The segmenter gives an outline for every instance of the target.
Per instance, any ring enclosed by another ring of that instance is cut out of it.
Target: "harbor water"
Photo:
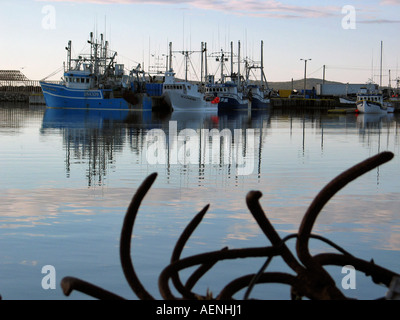
[[[246,205],[246,194],[252,190],[262,191],[261,206],[281,238],[298,231],[305,212],[318,192],[335,177],[352,166],[383,151],[393,151],[394,159],[354,180],[335,195],[321,211],[312,232],[327,238],[357,257],[377,264],[395,272],[400,272],[400,117],[398,113],[381,115],[355,114],[328,114],[325,110],[287,111],[277,108],[229,113],[207,112],[174,112],[165,116],[145,111],[95,111],[56,109],[5,102],[0,107],[0,294],[4,300],[81,300],[94,298],[75,291],[69,296],[64,295],[60,285],[62,278],[69,276],[77,277],[128,299],[138,300],[124,277],[119,255],[119,243],[124,216],[134,194],[145,178],[157,171],[157,178],[142,203],[133,229],[131,258],[136,272],[144,287],[157,299],[162,299],[158,287],[158,277],[170,261],[176,242],[193,217],[209,203],[209,208],[203,220],[191,236],[182,253],[182,257],[223,249],[271,246],[269,241],[258,226]],[[256,273],[265,262],[265,258],[249,258],[218,262],[196,285],[192,291],[205,295],[208,290],[215,295],[231,281],[244,275]],[[346,296],[361,299],[373,299],[385,296],[388,288],[376,284],[362,273],[356,273],[355,288],[344,288],[342,280],[346,275],[340,267],[326,267]],[[256,285],[249,297],[258,299],[290,299],[290,288],[282,284]],[[267,270],[295,274],[281,258],[275,257]],[[311,253],[336,252],[335,248],[314,239],[310,243]],[[296,257],[294,239],[286,243]],[[189,277],[194,269],[182,271],[182,278]],[[245,293],[241,291],[234,297],[241,300]],[[51,279],[46,278],[50,269],[54,272]],[[49,280],[55,280],[55,287],[48,286]]]

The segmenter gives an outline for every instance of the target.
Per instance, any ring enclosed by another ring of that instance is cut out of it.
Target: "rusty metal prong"
[[[73,290],[81,292],[98,299],[103,300],[125,300],[125,299],[115,294],[101,288],[90,283],[74,277],[67,277],[62,278],[61,285],[63,292],[66,296],[69,296]]]
[[[123,271],[127,281],[134,292],[142,300],[154,300],[154,299],[143,286],[136,274],[131,259],[131,241],[134,223],[141,203],[144,197],[154,182],[157,176],[157,173],[153,173],[145,179],[137,190],[128,208],[124,220],[120,240],[120,258]]]
[[[203,264],[197,269],[193,273],[188,279],[186,282],[185,287],[188,290],[192,290],[192,289],[201,277],[213,267],[217,262],[218,261],[213,261]],[[225,251],[228,250],[228,247],[224,247],[221,251]]]
[[[227,285],[223,288],[219,295],[218,294],[217,300],[233,300],[233,295],[237,292],[247,287],[255,276],[254,274],[249,274],[251,275],[246,275],[236,279],[232,281]],[[301,288],[299,281],[297,277],[289,274],[277,272],[270,272],[261,274],[256,284],[267,283],[277,283],[286,284],[294,288]]]
[[[392,159],[394,155],[392,152],[385,151],[365,160],[346,170],[335,178],[324,187],[314,199],[304,216],[299,229],[298,240],[296,246],[297,254],[300,260],[305,266],[309,267],[313,265],[318,268],[320,267],[313,264],[311,255],[308,248],[308,244],[311,232],[318,215],[326,203],[341,189],[349,183],[365,173]]]
[[[260,248],[232,249],[230,250],[222,250],[210,252],[188,257],[178,260],[164,268],[159,277],[158,284],[160,293],[165,300],[175,300],[177,299],[172,293],[169,287],[168,280],[177,272],[183,269],[198,265],[209,263],[210,261],[217,262],[221,260],[254,257],[264,257],[268,255],[278,255],[278,250],[273,247],[262,247]]]
[[[340,266],[350,265],[355,268],[356,271],[362,272],[367,276],[371,276],[373,282],[378,284],[382,284],[389,287],[391,281],[394,276],[398,276],[400,275],[369,261],[366,261],[353,256],[331,253],[322,253],[314,256],[313,259],[323,266],[327,265],[331,265]]]
[[[184,247],[190,237],[196,228],[200,223],[207,211],[210,205],[206,205],[192,220],[187,226],[184,230],[177,242],[173,251],[171,259],[171,263],[178,261],[180,257]],[[196,296],[182,284],[178,273],[174,273],[171,277],[176,289],[187,299],[194,299]]]
[[[258,200],[262,197],[262,193],[259,191],[249,191],[246,197],[247,206],[261,229],[266,236],[271,241],[272,245],[280,249],[282,257],[289,266],[296,272],[300,272],[303,268],[298,262],[286,245],[283,243],[281,238],[272,225],[266,216]]]

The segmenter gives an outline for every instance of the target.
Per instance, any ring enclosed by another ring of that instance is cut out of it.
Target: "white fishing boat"
[[[218,105],[210,101],[206,101],[205,96],[200,87],[196,84],[192,83],[188,81],[181,81],[175,78],[175,73],[171,70],[165,73],[165,79],[163,85],[163,91],[162,95],[164,98],[166,103],[175,111],[202,110],[210,110],[217,109]]]
[[[394,113],[394,106],[389,99],[384,100],[383,92],[379,91],[373,91],[369,90],[365,87],[361,88],[357,95],[357,100],[356,104],[358,112],[363,113],[372,113],[377,114]],[[380,77],[382,81],[382,57],[383,43],[381,40],[381,67],[380,65],[381,72]],[[380,86],[382,86],[382,82],[381,80]]]
[[[354,99],[347,97],[339,97],[339,100],[340,104],[351,105],[355,105],[356,103],[356,99]]]
[[[366,88],[362,88],[358,94],[357,97],[356,105],[358,112],[363,113],[368,113],[381,114],[390,113],[394,112],[394,107],[390,102],[384,101],[382,92],[370,91]]]
[[[163,99],[170,107],[174,111],[191,111],[189,110],[197,111],[202,110],[206,111],[211,110],[217,110],[218,104],[213,101],[207,100],[204,91],[203,86],[190,81],[188,81],[188,76],[189,54],[192,52],[184,51],[178,51],[185,55],[185,80],[176,79],[172,66],[172,61],[171,56],[173,58],[172,43],[169,44],[170,49],[169,58],[169,66],[164,75],[162,94]]]

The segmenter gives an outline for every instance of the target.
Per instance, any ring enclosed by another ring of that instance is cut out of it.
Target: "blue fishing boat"
[[[81,55],[75,59],[71,59],[71,41],[69,41],[67,49],[68,52],[66,65],[64,69],[64,74],[60,82],[56,83],[44,80],[40,81],[40,83],[47,107],[56,108],[91,109],[112,109],[133,110],[138,109],[147,110],[151,110],[154,105],[153,97],[158,93],[148,93],[147,88],[149,85],[154,92],[154,84],[146,83],[144,72],[141,69],[140,64],[128,74],[125,74],[124,65],[116,63],[115,58],[117,53],[108,49],[108,41],[103,41],[103,34],[100,41],[94,40],[92,32],[88,41],[91,47],[89,55]],[[160,91],[159,95],[161,95],[162,87],[160,83]]]
[[[243,90],[243,85],[242,78],[240,74],[240,53],[238,55],[238,73],[233,72],[233,44],[231,41],[231,72],[228,76],[224,74],[224,63],[229,60],[225,57],[225,53],[221,50],[221,54],[215,59],[220,62],[220,68],[221,74],[219,82],[214,82],[214,75],[208,75],[208,82],[205,87],[205,93],[207,100],[211,101],[216,104],[218,104],[218,111],[230,111],[248,109],[249,102]],[[230,80],[226,82],[226,78],[230,78]],[[238,44],[240,52],[240,41]]]
[[[248,108],[248,98],[244,97],[243,92],[239,92],[237,84],[231,81],[221,83],[212,83],[206,84],[205,89],[206,94],[213,103],[218,104],[218,110],[224,110],[228,111]]]
[[[269,89],[268,91],[264,90],[257,85],[247,85],[246,87],[247,97],[251,103],[251,108],[257,109],[264,108],[270,106],[270,98],[271,92]]]
[[[260,64],[257,63],[248,59],[245,60],[245,68],[246,78],[244,86],[244,90],[248,99],[251,103],[251,108],[258,109],[265,108],[270,106],[270,99],[272,92],[272,90],[268,88],[268,83],[264,72],[263,53],[263,41],[261,41],[261,60]],[[259,69],[260,74],[260,78],[256,81],[252,83],[250,79],[250,74]]]

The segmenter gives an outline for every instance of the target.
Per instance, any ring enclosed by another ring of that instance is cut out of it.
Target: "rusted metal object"
[[[329,265],[343,266],[351,265],[357,270],[369,275],[375,283],[382,284],[389,288],[393,288],[393,283],[400,275],[375,264],[355,257],[337,245],[321,236],[312,234],[311,232],[319,213],[327,202],[343,187],[363,174],[393,159],[393,152],[382,152],[348,169],[327,184],[314,199],[304,216],[297,234],[293,234],[282,239],[271,224],[259,203],[262,193],[258,191],[251,191],[247,194],[246,201],[248,208],[262,231],[271,243],[271,246],[263,247],[236,249],[222,248],[224,249],[181,258],[181,254],[186,243],[209,209],[209,205],[205,206],[191,221],[178,240],[172,254],[170,264],[164,268],[159,277],[159,288],[162,298],[167,300],[198,299],[231,300],[238,291],[247,288],[244,299],[248,299],[250,292],[254,285],[262,283],[278,283],[290,286],[292,300],[304,297],[310,299],[348,299],[335,284],[334,280],[323,267]],[[146,290],[136,274],[131,258],[131,241],[134,224],[140,205],[158,175],[154,173],[146,178],[135,194],[128,208],[123,224],[120,241],[120,252],[121,264],[126,278],[130,286],[139,299],[144,300],[156,299]],[[212,295],[208,293],[201,295],[192,291],[196,283],[219,261],[263,256],[267,261],[257,273],[242,276],[229,283],[217,294]],[[71,277],[64,277],[61,284],[65,294],[69,295],[74,289],[80,291],[99,299],[124,299],[119,296],[84,281]],[[327,243],[336,249],[340,253],[327,253],[311,256],[308,245],[310,238],[315,238]],[[265,271],[272,259],[278,256],[282,257],[286,264],[293,270],[295,274]],[[179,271],[195,266],[199,267],[191,275],[185,283],[181,282]],[[286,241],[296,237],[296,251],[299,261],[286,245]],[[177,297],[173,294],[169,284],[171,279],[176,290],[181,296]],[[396,294],[388,294],[386,298],[397,296],[398,286],[390,290]]]

